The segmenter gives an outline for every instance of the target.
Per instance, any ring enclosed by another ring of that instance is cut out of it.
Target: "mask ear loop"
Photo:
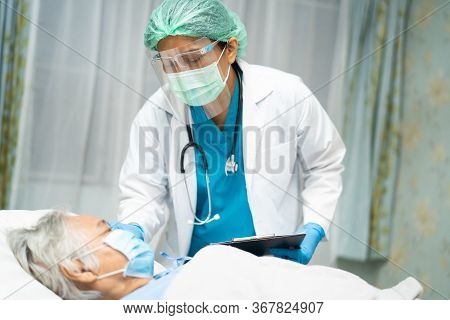
[[[99,280],[112,276],[117,274],[122,273],[126,270],[126,266],[125,268],[120,269],[110,272],[97,276],[96,279]],[[79,256],[75,257],[75,259],[79,259],[84,257],[90,254],[94,253],[108,245],[104,244],[102,244],[98,246],[91,249]],[[84,268],[84,271],[88,271],[90,270],[85,270]]]
[[[96,279],[99,280],[100,280],[117,274],[122,273],[127,269],[125,268],[121,268],[123,269],[119,269],[108,273],[103,274],[99,276],[98,275]]]
[[[227,42],[219,58],[216,62],[216,65],[217,67],[224,53],[227,48],[228,44],[228,42]],[[225,85],[229,77],[231,69],[231,64],[229,64],[228,70],[225,79],[223,79],[223,83],[224,81]]]

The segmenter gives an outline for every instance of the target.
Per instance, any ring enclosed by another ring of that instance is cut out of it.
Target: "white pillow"
[[[28,299],[32,300],[45,299],[62,299],[36,280],[23,269],[17,261],[6,242],[6,232],[12,229],[34,226],[39,218],[53,211],[49,209],[47,210],[37,210],[33,211],[21,210],[0,210],[0,299]],[[155,275],[165,270],[162,265],[155,261],[154,270]]]
[[[26,210],[1,210],[0,215],[0,299],[30,299],[34,300],[47,299],[62,299],[43,285],[26,272],[22,268],[15,258],[6,242],[6,232],[9,230],[22,227],[30,227],[37,222],[38,219],[52,210],[24,211]]]

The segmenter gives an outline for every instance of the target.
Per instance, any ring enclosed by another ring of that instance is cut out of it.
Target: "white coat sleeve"
[[[157,132],[161,132],[156,125],[158,123],[157,118],[148,123],[148,117],[156,117],[155,112],[148,112],[144,106],[138,114],[132,124],[130,133],[129,148],[121,170],[119,180],[120,200],[118,220],[124,223],[137,223],[143,227],[146,241],[150,241],[164,224],[167,218],[166,202],[167,192],[167,177],[163,157],[162,136]]]
[[[298,97],[301,101],[298,101],[301,114],[297,128],[297,136],[298,138],[297,151],[299,155],[304,175],[304,189],[302,193],[304,224],[309,223],[315,223],[321,226],[325,232],[325,240],[329,239],[329,228],[333,218],[337,202],[342,190],[342,180],[341,175],[343,171],[344,167],[342,163],[346,150],[343,142],[337,130],[328,115],[322,107],[317,99],[307,87],[300,81],[300,89]]]

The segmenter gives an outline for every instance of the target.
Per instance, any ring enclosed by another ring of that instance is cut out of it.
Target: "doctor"
[[[308,264],[320,240],[328,240],[328,231],[341,190],[342,161],[345,153],[345,148],[334,126],[318,101],[299,77],[270,68],[249,64],[242,59],[247,45],[246,29],[235,13],[231,12],[220,0],[165,0],[152,14],[145,33],[145,45],[148,49],[152,65],[161,83],[161,88],[152,95],[137,115],[132,125],[129,149],[121,171],[119,184],[121,196],[119,218],[121,226],[169,253],[177,256],[192,255],[208,244],[247,236],[306,232],[306,236],[299,249],[273,249],[273,255]]]

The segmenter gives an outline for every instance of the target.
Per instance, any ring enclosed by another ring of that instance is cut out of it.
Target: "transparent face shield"
[[[224,58],[226,47],[222,48],[218,45],[219,41],[212,41],[207,38],[200,38],[187,45],[164,51],[158,52],[149,52],[152,65],[160,81],[162,89],[170,103],[174,113],[180,119],[186,120],[186,112],[189,107],[196,108],[198,113],[200,107],[206,119],[210,119],[215,117],[228,109],[231,97],[227,84],[231,69],[231,64],[222,72],[221,62]]]

